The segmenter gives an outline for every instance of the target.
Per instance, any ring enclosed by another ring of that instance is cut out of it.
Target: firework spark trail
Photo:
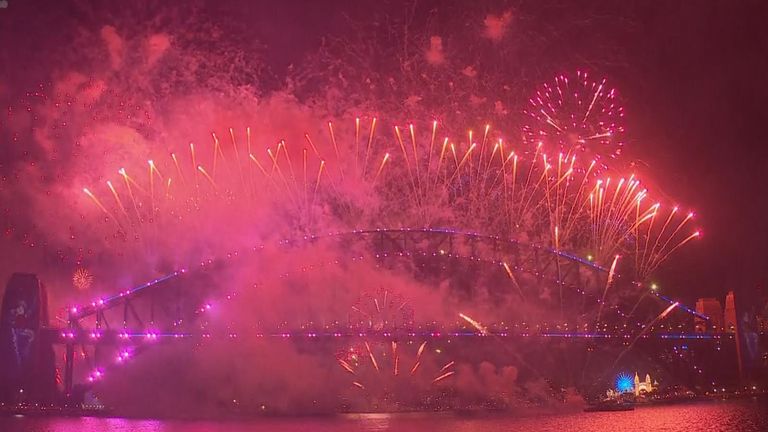
[[[95,204],[103,211],[105,215],[117,225],[118,229],[122,230],[122,226],[120,225],[118,220],[107,210],[93,193],[87,188],[83,188],[83,192],[92,199]]]
[[[182,183],[186,185],[185,177],[184,176],[182,172],[182,170],[175,153],[171,153],[171,157],[173,161],[176,171],[177,175],[180,179]]]
[[[432,380],[432,384],[435,384],[449,377],[454,375],[457,372],[453,371],[448,371],[450,372],[446,372]]]
[[[150,193],[150,210],[153,217],[156,211],[154,188],[155,190],[154,182],[154,178],[156,174],[162,184],[163,178],[152,159],[148,160],[149,171]]]
[[[240,155],[234,133],[234,129],[232,127],[228,128],[233,150],[235,154],[235,162],[238,169],[238,172],[240,179],[241,184],[245,184],[244,176],[242,171],[242,167],[240,159]]]
[[[483,197],[487,192],[493,190],[489,188],[488,181],[491,176],[494,176],[494,181],[498,178],[500,173],[496,173],[496,175],[492,172],[491,167],[497,153],[499,153],[500,157],[503,157],[503,154],[501,150],[502,146],[502,139],[500,138],[498,142],[494,145],[490,156],[487,161],[485,168],[483,169],[482,182],[480,186],[480,193]],[[482,156],[477,166],[479,171],[482,169]]]
[[[525,296],[523,292],[522,288],[518,283],[510,267],[506,262],[502,262],[502,264],[507,274],[512,281],[513,284],[516,288],[522,299],[525,300]]]
[[[647,291],[643,293],[643,295],[639,297],[633,306],[625,316],[624,323],[625,327],[629,322],[629,318],[630,319],[638,308],[642,301],[651,294],[651,292]]]
[[[383,158],[381,163],[377,171],[373,181],[375,185],[375,183],[378,179],[386,164],[390,157],[390,153],[386,153]]]
[[[226,160],[223,153],[222,147],[218,138],[215,132],[211,132],[211,136],[213,140],[214,144],[213,149],[213,166],[211,178],[214,179],[216,178],[218,160],[219,156],[224,164],[226,164]]]
[[[440,178],[440,174],[443,162],[445,158],[446,150],[449,145],[449,138],[446,137],[443,142],[441,148],[440,155],[438,161],[436,173],[435,178],[434,186],[433,190],[437,188]]]
[[[200,159],[193,143],[189,144],[189,156],[194,170],[193,181],[185,176],[183,166],[176,153],[171,153],[167,164],[151,158],[146,190],[123,169],[119,171],[133,209],[133,218],[111,181],[106,185],[114,199],[114,212],[102,204],[100,211],[121,215],[136,238],[141,237],[145,218],[168,212],[177,216],[221,200],[238,200],[247,209],[268,205],[290,205],[295,215],[311,227],[317,216],[315,208],[323,208],[325,196],[346,200],[341,183],[346,178],[343,166],[352,166],[354,161],[344,162],[351,158],[358,158],[358,174],[347,179],[352,182],[370,185],[377,193],[391,188],[408,190],[405,202],[387,202],[386,206],[401,225],[431,226],[442,209],[449,209],[453,223],[466,229],[490,228],[490,233],[515,238],[518,234],[551,244],[558,251],[592,250],[599,264],[619,252],[633,255],[637,274],[642,278],[654,271],[669,255],[699,234],[687,234],[688,218],[672,225],[673,217],[659,230],[655,222],[659,207],[644,205],[647,193],[633,175],[616,181],[610,179],[592,181],[597,172],[595,161],[582,168],[573,154],[565,151],[552,160],[543,152],[544,146],[537,143],[530,159],[507,147],[502,138],[490,140],[491,130],[487,125],[478,143],[472,138],[458,146],[445,137],[441,145],[437,144],[438,123],[434,121],[422,142],[414,125],[408,124],[408,145],[399,127],[394,126],[396,141],[389,146],[375,146],[378,119],[372,118],[365,143],[360,122],[355,121],[355,141],[343,144],[354,148],[349,152],[338,138],[332,122],[328,124],[329,145],[318,146],[307,133],[304,137],[311,150],[301,149],[300,173],[296,173],[287,143],[281,139],[275,147],[265,149],[263,162],[255,154],[259,149],[253,146],[250,128],[246,129],[248,156],[247,176],[239,162],[236,173],[226,160],[240,161],[235,129],[228,130],[232,146],[225,152],[216,134],[212,133],[214,152]],[[336,156],[329,167],[322,148],[329,148]],[[164,180],[165,195],[157,194],[155,182]],[[548,226],[548,232],[538,233],[532,223]],[[216,159],[216,177],[205,169]],[[212,188],[201,190],[198,175]],[[393,160],[391,150],[397,150],[403,155]],[[513,283],[521,290],[512,274]],[[634,253],[625,250],[631,245]]]
[[[648,226],[645,232],[644,246],[641,253],[637,254],[640,263],[645,263],[647,258],[651,258],[647,255],[655,248],[658,240],[658,236],[651,249],[649,247],[652,236],[653,229],[656,218],[660,211],[660,204],[656,203],[653,207],[653,211],[649,220]],[[664,232],[669,223],[679,208],[674,207],[663,224],[661,232]],[[640,264],[638,264],[637,269],[638,272],[642,272]]]
[[[619,259],[619,255],[616,255],[611,265],[606,282],[606,283],[599,306],[596,321],[596,325],[599,325],[602,313],[606,300],[608,291],[610,287],[613,282],[615,276],[616,266]]]
[[[414,131],[414,127],[413,124],[409,124],[409,130],[410,136],[413,152],[413,156],[416,176],[418,188],[420,195],[422,191],[421,184],[421,178],[420,174],[418,153]]]
[[[488,331],[486,327],[485,327],[481,324],[470,317],[462,313],[459,313],[459,316],[470,324],[479,331],[481,335],[485,336],[488,335]]]
[[[667,227],[677,211],[677,206],[670,213],[661,230],[656,237],[653,245],[648,253],[648,261],[641,268],[641,274],[647,274],[654,270],[658,264],[676,248],[699,235],[697,231],[676,245],[670,250],[667,249],[670,244],[683,227],[693,218],[693,212],[688,213],[685,217],[670,234],[669,233],[661,244],[661,239],[665,237]]]
[[[365,346],[370,359],[371,363],[377,372],[379,372],[379,367],[374,355],[370,348],[369,342],[365,341]]]
[[[586,122],[596,102],[602,91],[603,87],[605,83],[605,79],[602,80],[602,81],[595,92],[591,100],[588,108],[583,118],[582,119],[582,123]]]
[[[338,359],[338,361],[342,368],[353,375],[356,375],[355,371],[349,363],[342,359]]]
[[[198,165],[197,169],[209,182],[215,191],[216,190],[219,189],[218,188],[213,178],[207,172],[203,167],[202,165]]]
[[[316,203],[317,194],[320,184],[321,178],[325,165],[325,161],[321,160],[318,170],[317,176],[313,193],[312,201],[310,207],[314,207],[315,201]]]
[[[604,181],[599,179],[589,196],[589,211],[592,236],[592,247],[600,261],[615,253],[620,246],[633,234],[638,232],[638,227],[648,220],[653,218],[656,210],[654,205],[640,212],[640,206],[647,193],[646,189],[637,191],[639,182],[632,177],[627,183],[623,178],[618,182],[612,182],[610,178]]]
[[[413,172],[409,158],[408,153],[405,146],[398,126],[395,126],[394,129],[396,139],[402,152],[403,158],[405,162],[410,183],[410,188],[413,200],[417,208],[420,208],[417,192],[416,183],[414,180]]]
[[[200,197],[200,189],[199,180],[197,174],[197,167],[194,143],[190,142],[189,144],[190,156],[192,168],[192,177],[194,178],[195,190],[194,188],[195,194],[195,201],[199,201]]]
[[[624,198],[621,202],[621,206],[623,210],[620,216],[623,220],[627,220],[632,213],[633,203],[641,203],[647,194],[647,190],[644,189],[635,193],[634,189],[639,185],[639,181],[636,181],[628,187]],[[622,238],[634,231],[634,226],[644,223],[651,215],[655,211],[653,208],[649,208],[631,223],[630,223],[628,228],[622,225],[614,225],[613,238]]]
[[[427,172],[428,176],[431,171],[432,163],[434,147],[437,130],[437,121],[433,119],[432,125],[430,142],[428,155]]]
[[[279,162],[279,158],[282,147],[282,142],[278,144],[275,153],[272,152],[271,148],[267,148],[267,153],[272,163],[272,165],[269,174],[270,177],[274,178],[274,173],[277,173],[282,189],[281,189],[290,200],[293,207],[298,209],[300,206],[299,201],[296,196],[296,192],[294,188],[288,180],[283,171]],[[276,184],[277,180],[275,180]]]
[[[531,179],[535,170],[537,157],[541,146],[537,146],[537,148],[527,173],[525,183],[522,185],[521,194],[519,201],[522,205],[517,215],[513,215],[514,220],[522,220],[527,213],[528,209],[536,197],[542,183],[546,178],[547,172],[549,168],[546,162],[546,155],[542,154],[542,165],[541,174],[535,184],[531,187]],[[513,201],[516,197],[512,197]]]
[[[423,353],[427,343],[425,340],[420,346],[417,352],[413,367],[411,368],[410,375],[414,375],[418,369],[421,363],[421,357]]]
[[[340,155],[338,146],[334,132],[332,122],[329,121],[327,124],[328,126],[329,135],[333,144],[333,149],[336,157],[336,161],[341,161],[341,157]],[[342,164],[338,163],[339,172],[342,178],[344,178],[344,172]]]
[[[454,361],[450,361],[443,366],[438,372],[440,375],[433,379],[431,383],[435,384],[451,376],[455,375],[455,371],[448,371],[455,363]]]
[[[580,216],[581,216],[587,207],[589,200],[584,198],[585,187],[595,165],[594,159],[581,177],[581,181],[573,199],[574,205],[570,206],[568,215],[565,220],[564,235],[565,238],[569,238],[571,232]],[[572,160],[572,166],[575,161],[575,156]]]
[[[130,217],[127,212],[122,202],[111,181],[107,180],[106,183],[112,194],[119,209],[126,219],[126,220],[130,225]]]
[[[550,223],[550,228],[554,242],[553,246],[556,250],[560,249],[561,241],[567,241],[573,222],[569,219],[580,214],[576,209],[581,207],[579,203],[583,186],[589,174],[589,170],[585,172],[581,182],[582,186],[575,194],[570,187],[573,183],[575,156],[568,157],[561,154],[558,157],[557,167],[553,176],[545,176],[545,197]]]
[[[166,185],[166,192],[165,197],[166,199],[170,199],[171,197],[171,193],[170,195],[171,188],[172,178],[169,177],[167,180]]]
[[[642,200],[646,193],[645,189],[636,193],[635,191],[639,185],[639,181],[635,180],[632,175],[626,183],[622,177],[617,186],[611,206],[612,211],[611,215],[612,219],[606,230],[606,238],[610,241],[616,241],[623,238],[633,231],[633,222],[629,218],[634,208],[634,203]],[[626,184],[625,191],[617,203],[615,198],[618,197],[621,186]],[[642,216],[640,220],[634,221],[634,223],[643,223]]]
[[[292,185],[288,180],[280,163],[280,155],[283,148],[282,141],[279,141],[274,153],[271,148],[267,148],[267,153],[272,163],[270,171],[270,175],[277,174],[284,187],[288,197],[296,204],[295,192],[293,189]]]
[[[636,236],[636,269],[639,269],[639,262],[643,262],[647,253],[653,227],[660,207],[659,203],[654,204],[648,209],[643,212],[643,216],[641,217],[640,207],[641,205],[641,199],[638,198],[636,208],[636,223],[634,229]],[[648,227],[643,241],[641,234],[642,232],[641,226],[647,219],[648,223]],[[644,245],[641,250],[640,248],[641,241]]]
[[[129,196],[133,205],[133,208],[135,212],[138,224],[142,223],[143,219],[138,209],[138,205],[137,203],[131,187],[132,179],[128,175],[124,168],[120,168],[118,172],[123,177],[126,188]]]
[[[396,341],[392,341],[392,355],[394,360],[393,371],[393,375],[396,375],[395,376],[399,375],[399,355],[397,349],[397,343]]]
[[[294,195],[298,195],[298,191],[300,188],[297,182],[295,173],[292,161],[291,162],[290,154],[287,148],[286,149],[286,144],[284,140],[280,140],[278,144],[278,153],[277,157],[279,158],[279,153],[281,149],[287,162],[292,185],[293,185]]]
[[[679,302],[675,302],[666,308],[656,317],[648,324],[643,327],[643,329],[622,352],[618,355],[611,368],[612,371],[624,355],[630,351],[638,340],[644,335],[652,328],[655,323],[664,318],[674,309],[679,306]]]
[[[365,176],[372,145],[374,137],[376,124],[376,117],[373,117],[371,121],[371,125],[369,130],[369,134],[367,142],[365,155],[363,167],[363,176]],[[376,176],[378,177],[379,172]],[[379,173],[381,169],[380,167]],[[383,168],[383,162],[382,165]]]

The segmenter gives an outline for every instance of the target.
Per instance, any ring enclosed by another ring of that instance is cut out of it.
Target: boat
[[[587,406],[584,410],[584,412],[592,412],[615,411],[630,411],[635,410],[634,403],[624,401],[614,400],[604,400],[597,403]]]

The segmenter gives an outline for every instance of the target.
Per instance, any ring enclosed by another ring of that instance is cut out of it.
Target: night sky
[[[505,4],[517,5],[528,20],[539,20],[543,26],[568,29],[570,21],[596,21],[577,33],[556,32],[563,42],[561,46],[550,46],[554,65],[562,58],[562,70],[592,65],[612,79],[624,97],[631,137],[627,151],[649,165],[657,187],[684,206],[695,209],[704,235],[700,241],[672,260],[661,284],[689,296],[724,296],[729,289],[743,290],[751,295],[753,288],[768,289],[768,226],[765,222],[768,206],[767,194],[768,144],[763,131],[768,122],[768,29],[765,25],[768,5],[760,1],[646,2],[589,2],[573,7],[566,2],[478,2],[476,7],[490,11],[505,9]],[[275,48],[274,66],[278,69],[286,63],[302,61],[303,49],[310,50],[317,39],[308,34],[344,33],[339,16],[327,16],[318,2],[291,2],[286,6],[265,6],[265,13],[272,13],[296,23],[303,31],[287,35],[277,21],[264,16],[258,22],[268,47]],[[457,2],[416,2],[425,12],[438,7],[457,8]],[[608,61],[594,51],[607,47],[616,53],[617,60]],[[364,15],[370,13],[368,4],[364,7],[340,7],[348,13]],[[389,2],[381,8],[398,11],[397,2]],[[582,65],[573,59],[584,58]]]
[[[428,21],[431,31],[445,31],[443,17],[463,14],[477,20],[485,14],[510,10],[525,23],[543,29],[536,42],[548,60],[536,69],[538,76],[530,76],[530,82],[542,82],[559,71],[586,68],[602,73],[619,89],[625,103],[630,134],[627,152],[647,165],[655,186],[684,206],[696,210],[704,236],[668,263],[659,283],[670,292],[689,298],[710,295],[723,296],[728,289],[747,290],[768,286],[768,227],[764,220],[768,210],[766,199],[768,155],[764,130],[768,122],[768,28],[765,23],[768,5],[759,1],[670,1],[588,2],[577,4],[552,1],[510,2],[394,2],[285,1],[279,2],[219,2],[198,6],[222,22],[230,24],[238,39],[259,41],[269,71],[266,85],[278,87],[290,65],[294,66],[319,47],[323,38],[346,38],[352,30],[348,22],[412,11],[415,25]],[[5,107],[24,90],[47,79],[46,53],[66,45],[78,26],[101,24],[99,14],[88,16],[82,13],[84,2],[9,0],[9,8],[0,11],[0,99]]]
[[[765,292],[768,273],[768,228],[764,222],[768,206],[765,199],[766,178],[763,174],[768,167],[768,152],[762,130],[768,121],[765,103],[768,99],[768,84],[764,78],[768,69],[768,34],[763,24],[768,8],[758,2],[671,2],[639,10],[640,27],[631,39],[629,51],[630,63],[621,78],[637,133],[637,150],[652,166],[665,191],[698,210],[704,234],[700,243],[683,254],[671,266],[679,265],[671,279],[685,291],[718,296],[730,289],[750,291],[758,285]]]

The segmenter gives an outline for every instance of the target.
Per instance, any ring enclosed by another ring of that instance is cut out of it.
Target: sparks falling
[[[470,131],[465,138],[455,141],[448,137],[438,141],[439,123],[434,121],[423,135],[415,125],[392,126],[393,141],[378,137],[380,119],[373,118],[367,123],[357,118],[350,135],[330,122],[326,138],[303,134],[308,148],[293,147],[284,140],[260,148],[253,141],[261,141],[247,128],[247,140],[237,140],[235,128],[228,130],[230,146],[223,146],[214,132],[212,149],[204,156],[190,143],[187,162],[174,151],[167,160],[161,156],[149,159],[146,185],[121,169],[122,182],[107,181],[107,193],[113,197],[107,204],[98,197],[103,193],[83,188],[99,210],[126,235],[137,237],[147,234],[148,224],[178,221],[179,216],[190,220],[198,210],[224,202],[237,203],[238,211],[253,211],[266,205],[285,208],[299,226],[311,233],[322,220],[322,209],[330,203],[346,202],[346,191],[361,189],[377,196],[382,204],[370,213],[371,220],[351,219],[350,230],[382,223],[406,226],[454,225],[469,230],[488,230],[488,234],[530,239],[550,245],[555,251],[589,251],[594,260],[607,266],[616,254],[629,255],[637,279],[647,279],[668,257],[700,234],[691,228],[693,212],[681,217],[677,207],[662,215],[663,205],[651,202],[648,191],[635,176],[600,178],[594,160],[582,161],[571,151],[550,156],[545,151],[547,146],[538,141],[531,149],[513,149],[487,125],[479,136]],[[593,113],[604,95],[597,84],[589,102],[594,105],[586,114]],[[128,198],[132,212],[127,211],[121,196]],[[513,270],[505,269],[517,287]],[[185,175],[183,166],[195,167]],[[159,184],[164,185],[164,193],[158,193]]]

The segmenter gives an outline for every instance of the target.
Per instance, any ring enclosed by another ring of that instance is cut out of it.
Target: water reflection
[[[768,431],[768,401],[754,399],[741,401],[717,401],[693,404],[649,407],[642,407],[630,412],[575,413],[541,416],[517,417],[495,415],[469,418],[445,414],[360,414],[331,417],[316,417],[273,419],[262,419],[247,421],[197,421],[139,420],[115,418],[52,418],[0,417],[0,432],[99,432],[103,431],[126,432],[264,432],[389,431],[408,432],[436,430],[458,432],[507,432],[515,430],[563,432],[570,430],[595,431],[635,432],[639,430],[688,431],[707,431],[716,430],[741,432]]]

